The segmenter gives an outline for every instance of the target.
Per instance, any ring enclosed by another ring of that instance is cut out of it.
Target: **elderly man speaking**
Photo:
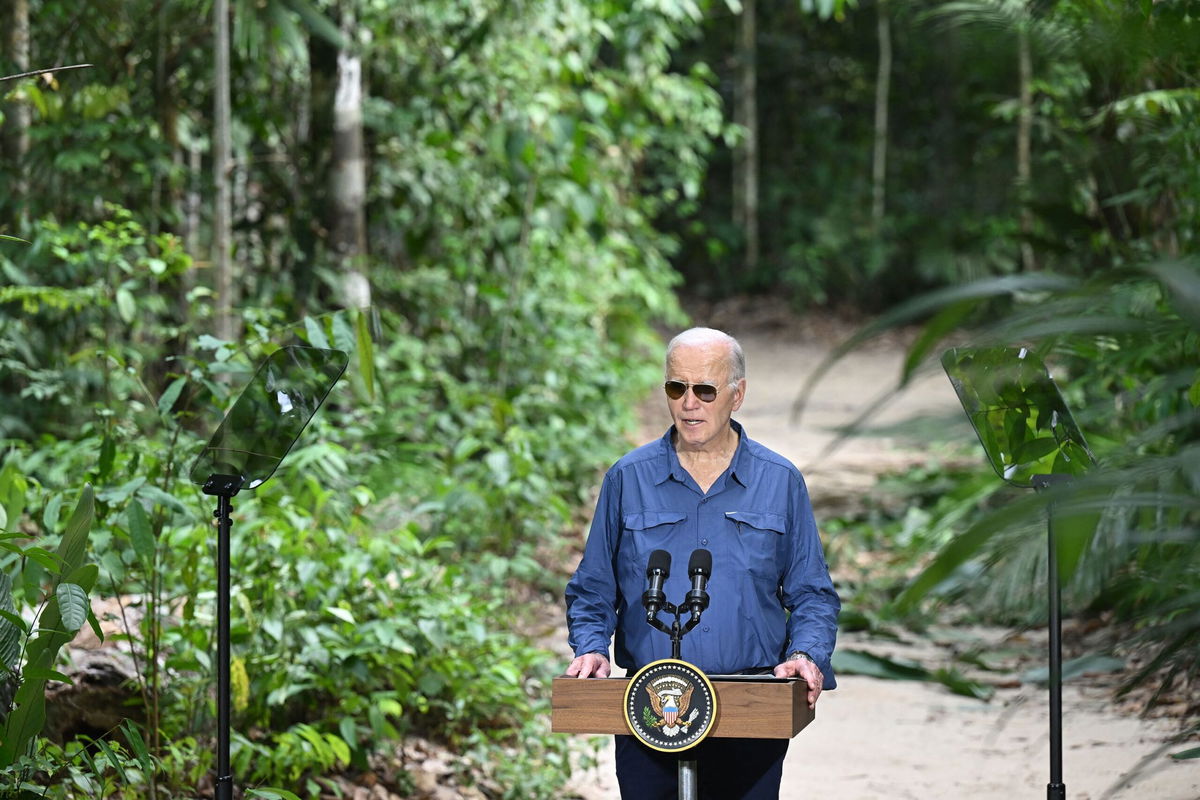
[[[667,346],[664,388],[673,424],[663,437],[622,456],[605,475],[582,561],[565,589],[569,638],[575,656],[566,673],[581,678],[609,676],[608,642],[613,639],[615,663],[631,671],[671,655],[670,638],[648,626],[640,606],[649,555],[660,548],[670,553],[675,563],[685,563],[694,548],[712,551],[711,604],[700,625],[682,641],[682,658],[710,674],[772,672],[779,677],[799,677],[807,683],[809,707],[814,707],[822,690],[836,687],[830,661],[835,642],[840,601],[830,579],[803,477],[788,460],[752,440],[732,417],[746,395],[745,360],[741,345],[730,335],[710,328],[694,328],[677,335]],[[631,736],[616,736],[616,771],[623,800],[663,800],[676,798],[679,758],[696,760],[701,797],[723,800],[778,798],[787,740],[707,738],[685,755],[656,751]],[[686,593],[687,576],[675,575],[667,580],[667,596]]]

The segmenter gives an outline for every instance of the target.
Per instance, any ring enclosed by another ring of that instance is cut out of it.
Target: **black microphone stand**
[[[657,617],[658,610],[647,610],[646,622],[654,628],[668,634],[671,638],[672,650],[672,659],[681,660],[681,643],[683,636],[695,628],[700,623],[700,611],[693,611],[692,616],[685,622],[681,624],[680,617],[685,608],[665,601],[661,606],[661,610],[673,615],[674,619],[669,626]]]

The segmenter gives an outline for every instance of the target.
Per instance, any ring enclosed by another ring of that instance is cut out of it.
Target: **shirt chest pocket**
[[[680,530],[687,518],[686,513],[671,511],[644,511],[625,514],[622,521],[623,525],[622,549],[632,566],[644,571],[650,553],[657,549],[669,549],[672,534]]]
[[[783,536],[786,531],[786,518],[782,515],[769,512],[727,511],[724,516],[736,528],[738,549],[746,568],[757,577],[774,582],[780,578],[784,561],[782,552]]]

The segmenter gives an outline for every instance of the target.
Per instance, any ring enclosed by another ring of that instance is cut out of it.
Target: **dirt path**
[[[935,684],[841,676],[839,690],[822,695],[817,720],[793,740],[785,766],[781,800],[826,796],[855,800],[958,800],[965,795],[977,800],[1044,797],[1048,774],[1048,721],[1044,691],[1029,685],[999,690],[989,703],[960,697]],[[847,357],[821,384],[800,426],[790,424],[791,406],[803,381],[835,341],[828,331],[780,326],[747,331],[719,318],[712,322],[739,336],[748,357],[748,394],[738,418],[752,437],[790,458],[804,471],[819,517],[872,490],[875,475],[887,467],[919,463],[929,455],[925,447],[895,437],[877,436],[850,439],[826,458],[816,458],[834,437],[833,429],[850,421],[898,375],[904,352],[899,343],[883,344]],[[1070,684],[1064,690],[1064,780],[1070,800],[1149,798],[1156,800],[1199,800],[1200,761],[1173,762],[1163,755],[1186,747],[1164,743],[1176,729],[1174,722],[1145,720],[1115,711],[1106,690]],[[922,377],[883,410],[875,425],[931,416],[972,436],[948,381],[939,373]],[[579,776],[574,789],[588,800],[618,799],[609,744],[602,749],[600,765]],[[647,413],[645,439],[660,435],[670,421],[662,407]],[[861,645],[854,636],[842,636],[838,647]],[[998,632],[984,630],[977,635],[999,639]]]

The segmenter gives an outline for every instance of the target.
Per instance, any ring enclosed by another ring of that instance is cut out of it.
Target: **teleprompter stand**
[[[942,364],[994,470],[1002,480],[1016,487],[1034,489],[1049,496],[1091,467],[1095,460],[1057,387],[1041,359],[1025,348],[982,347],[949,349],[942,355]],[[1066,800],[1062,761],[1062,611],[1057,539],[1054,526],[1055,498],[1048,499],[1047,510],[1048,664],[1049,668],[1048,694],[1050,758],[1046,800]]]
[[[349,358],[343,351],[293,346],[279,349],[263,362],[194,463],[190,475],[191,482],[201,485],[203,493],[216,497],[217,557],[216,619],[217,623],[217,738],[215,800],[233,800],[234,788],[230,760],[231,699],[230,692],[230,626],[232,497],[243,489],[254,489],[269,479],[344,371]]]

